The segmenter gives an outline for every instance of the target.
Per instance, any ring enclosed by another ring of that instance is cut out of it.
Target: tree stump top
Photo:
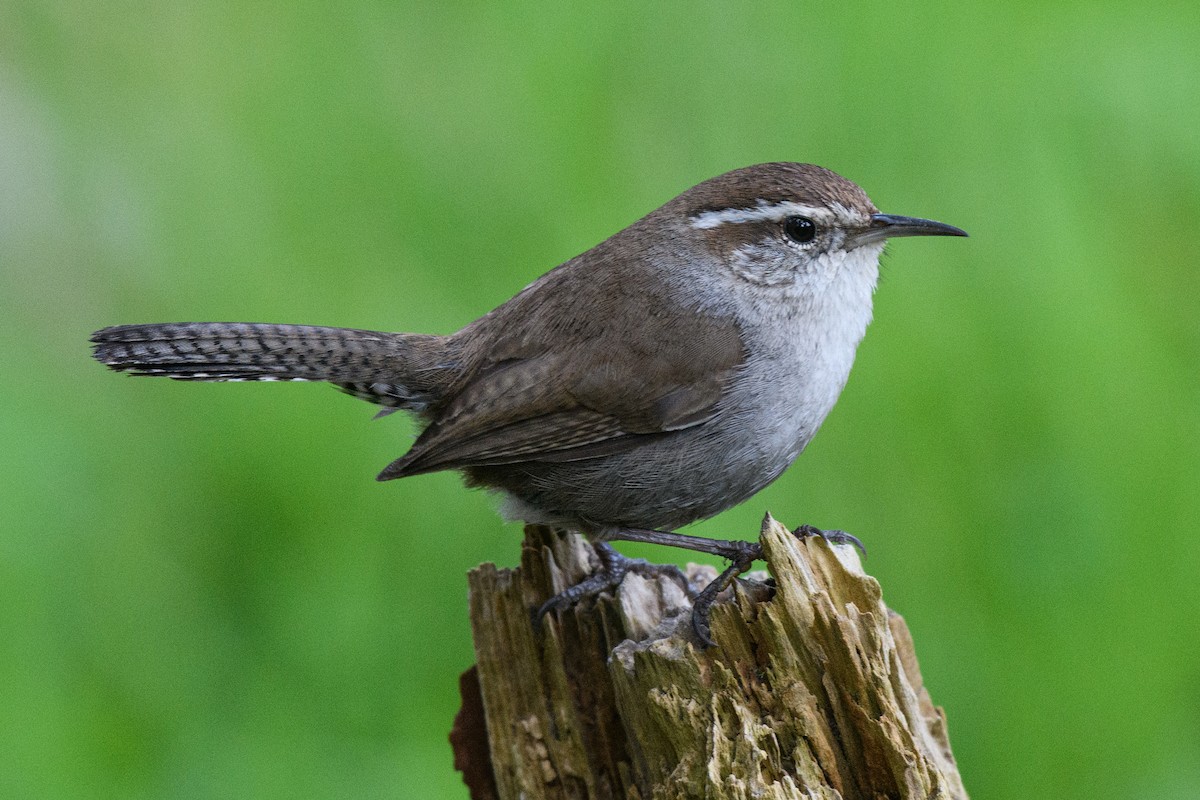
[[[509,571],[485,563],[470,574],[471,614],[478,665],[464,677],[464,705],[452,735],[458,764],[475,800],[529,798],[967,798],[948,743],[944,714],[929,700],[904,620],[884,605],[878,581],[864,573],[855,550],[813,538],[799,539],[768,516],[760,537],[773,581],[739,581],[713,609],[712,631],[717,647],[702,649],[691,632],[689,599],[674,581],[628,575],[614,597],[604,595],[548,618],[539,632],[532,624],[531,608],[585,576],[595,565],[591,548],[581,537],[532,526],[527,529],[521,567]],[[714,568],[691,566],[688,577],[700,586],[715,576]]]

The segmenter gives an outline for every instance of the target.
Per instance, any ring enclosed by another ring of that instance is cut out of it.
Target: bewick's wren
[[[670,530],[732,507],[772,482],[803,451],[839,397],[871,315],[880,254],[888,237],[967,234],[955,227],[927,220],[881,214],[857,185],[814,164],[768,163],[737,170],[699,184],[595,247],[552,270],[501,306],[452,335],[441,336],[288,325],[227,323],[151,324],[107,328],[94,334],[95,357],[115,370],[187,380],[323,380],[389,411],[415,412],[427,426],[408,453],[383,470],[380,481],[446,469],[462,470],[467,483],[503,493],[506,517],[578,530],[598,541],[631,539],[683,546],[729,557],[735,564],[696,602],[696,632],[708,641],[707,609],[718,589],[759,554],[752,545],[671,534]],[[619,580],[623,562],[606,547],[600,552],[610,574],[562,600]]]

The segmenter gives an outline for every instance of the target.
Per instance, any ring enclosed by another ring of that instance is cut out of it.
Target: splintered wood
[[[544,599],[584,577],[596,564],[590,547],[579,536],[527,527],[521,567],[509,571],[485,563],[470,574],[471,616],[478,664],[463,677],[464,703],[452,734],[456,760],[474,800],[741,798],[946,798],[967,798],[947,738],[945,718],[926,693],[905,621],[883,604],[879,584],[863,572],[855,550],[816,539],[798,539],[768,516],[761,538],[774,584],[742,581],[712,611],[712,632],[718,646],[702,650],[691,632],[689,598],[672,580],[628,575],[614,597],[606,594],[550,617],[536,630],[530,614]],[[692,567],[688,578],[701,585],[716,573],[709,567]]]

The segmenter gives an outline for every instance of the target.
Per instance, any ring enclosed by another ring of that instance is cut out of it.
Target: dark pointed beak
[[[969,236],[966,232],[956,227],[943,223],[926,219],[886,214],[873,214],[868,228],[848,237],[847,244],[850,249],[896,237],[913,236]]]

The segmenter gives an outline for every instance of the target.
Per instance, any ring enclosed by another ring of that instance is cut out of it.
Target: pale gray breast
[[[729,274],[688,274],[690,296],[706,311],[730,314],[739,319],[748,357],[725,392],[716,415],[703,424],[650,441],[632,451],[580,462],[521,465],[529,480],[505,509],[508,516],[525,520],[599,527],[607,525],[670,529],[711,516],[750,497],[780,475],[805,448],[831,410],[847,380],[856,349],[871,317],[871,298],[877,277],[877,249],[861,248],[865,252],[833,253],[814,279],[773,286],[754,286],[732,282]]]

